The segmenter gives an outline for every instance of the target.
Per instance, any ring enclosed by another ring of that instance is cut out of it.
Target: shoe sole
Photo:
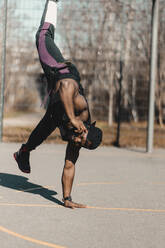
[[[17,160],[17,152],[13,154],[13,156],[16,161],[18,165],[18,168],[23,172],[29,174],[31,172],[29,170],[25,170],[21,168],[20,167]]]

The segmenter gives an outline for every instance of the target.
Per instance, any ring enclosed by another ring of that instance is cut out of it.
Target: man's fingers
[[[84,127],[84,123],[81,127],[81,129],[83,132],[87,132],[87,130],[85,126]]]
[[[75,131],[79,133],[83,132],[87,132],[87,130],[83,122],[84,121],[78,120],[72,120],[72,123],[74,127],[76,127],[77,130]]]
[[[87,132],[87,130],[85,126],[80,126],[82,127],[76,128],[78,129],[74,131],[76,132],[81,133],[83,132]]]
[[[73,209],[78,208],[87,208],[87,206],[82,204],[77,203],[70,201],[66,201],[64,204],[65,207]]]
[[[85,126],[84,132],[87,132],[88,131],[86,127]]]
[[[87,208],[87,206],[86,205],[78,204],[74,207],[77,208]]]
[[[81,133],[84,132],[80,129],[76,129],[75,132],[77,133]]]

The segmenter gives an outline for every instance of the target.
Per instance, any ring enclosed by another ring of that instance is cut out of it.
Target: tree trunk
[[[137,82],[135,76],[132,81],[132,114],[134,122],[138,122],[138,115],[136,105],[136,84]]]
[[[115,73],[111,72],[109,86],[109,110],[108,121],[108,125],[111,126],[112,126],[113,122],[113,86],[114,74]]]

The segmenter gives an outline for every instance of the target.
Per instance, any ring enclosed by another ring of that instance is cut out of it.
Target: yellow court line
[[[10,235],[14,236],[18,238],[20,238],[27,241],[38,244],[49,247],[58,248],[65,248],[67,247],[57,245],[42,241],[31,238],[30,237],[21,235],[10,230],[5,228],[2,226],[0,226],[0,231],[4,232]]]
[[[104,210],[117,211],[121,211],[125,212],[129,211],[136,212],[150,212],[161,213],[165,213],[165,209],[146,209],[130,208],[115,208],[103,207],[91,206],[87,206],[88,209]],[[0,203],[0,206],[8,206],[25,207],[39,207],[56,208],[63,208],[63,206],[50,204],[51,205],[41,204],[25,204],[9,203]]]
[[[56,208],[61,208],[64,206],[49,204],[50,205],[46,204],[24,204],[10,203],[0,203],[0,206],[9,206],[24,207],[41,207]]]
[[[125,211],[140,212],[152,212],[161,213],[165,213],[165,209],[144,209],[128,208],[112,208],[96,207],[88,206],[86,207],[90,209],[105,210],[112,210],[121,211]]]

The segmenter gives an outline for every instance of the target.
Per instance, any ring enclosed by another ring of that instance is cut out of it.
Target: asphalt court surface
[[[133,150],[102,147],[94,151],[89,151],[82,149],[79,160],[76,165],[76,175],[73,188],[72,196],[73,200],[88,205],[88,209],[77,209],[73,210],[65,208],[61,205],[62,194],[61,185],[61,177],[64,161],[65,145],[50,145],[44,144],[31,153],[31,163],[32,171],[30,175],[22,173],[18,170],[16,163],[13,158],[13,152],[19,148],[21,144],[10,144],[2,143],[0,146],[0,152],[1,156],[0,161],[1,166],[0,179],[0,248],[38,248],[42,247],[69,248],[154,248],[160,248],[164,247],[165,241],[165,150],[155,150],[152,155],[146,153],[142,150]]]

